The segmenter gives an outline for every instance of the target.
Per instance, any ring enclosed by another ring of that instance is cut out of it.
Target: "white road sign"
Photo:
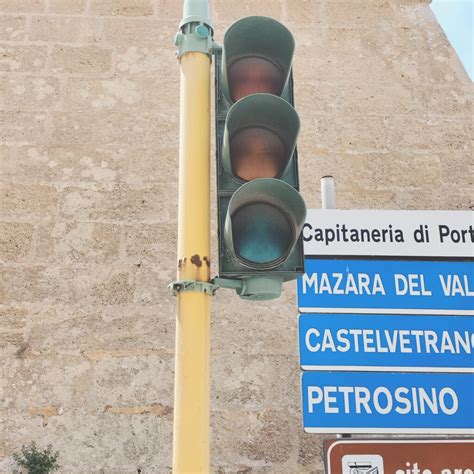
[[[309,209],[303,231],[303,236],[305,256],[372,256],[458,258],[474,258],[474,211],[378,210],[331,210]]]

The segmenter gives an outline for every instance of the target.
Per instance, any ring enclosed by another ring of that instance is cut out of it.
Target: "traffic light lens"
[[[243,206],[236,210],[232,217],[232,223],[234,246],[237,256],[246,262],[268,266],[271,265],[278,265],[287,255],[294,241],[293,229],[291,224],[285,214],[275,207],[266,203],[257,203],[259,202]]]
[[[230,147],[231,165],[233,174],[243,180],[248,181],[259,178],[274,178],[280,175],[286,167],[288,153],[284,143],[278,135],[269,129],[261,127],[246,127],[238,131],[230,140]]]
[[[272,62],[264,58],[256,57],[244,57],[233,62],[228,68],[228,76],[229,90],[232,100],[235,102],[241,98],[256,93],[267,93],[279,96],[282,92],[285,78],[284,71],[278,66]]]

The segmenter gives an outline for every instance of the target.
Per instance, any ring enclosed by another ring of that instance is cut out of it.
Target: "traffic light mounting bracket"
[[[283,280],[275,280],[275,278],[264,278],[260,276],[257,278],[248,277],[243,279],[234,279],[214,277],[209,283],[192,280],[188,280],[176,281],[169,284],[168,287],[175,297],[179,292],[200,292],[214,296],[219,288],[234,289],[239,295],[246,299],[261,300],[273,299],[280,294]]]
[[[169,284],[168,289],[172,292],[174,297],[181,292],[202,292],[214,296],[218,288],[222,288],[233,289],[237,291],[241,290],[243,286],[243,281],[236,279],[227,279],[216,277],[209,282],[204,282],[193,280],[186,280],[176,281]]]
[[[185,1],[183,11],[183,18],[179,25],[179,30],[175,36],[175,44],[178,48],[175,55],[180,59],[185,53],[192,52],[201,52],[208,55],[211,59],[217,45],[213,39],[214,29],[210,18],[209,3],[201,1]]]
[[[178,293],[183,292],[200,292],[208,294],[214,296],[218,287],[213,281],[209,282],[205,282],[193,280],[182,280],[173,282],[168,285],[168,289],[173,293],[173,296],[177,296]]]

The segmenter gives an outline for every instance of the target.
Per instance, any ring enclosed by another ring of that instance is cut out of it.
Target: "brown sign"
[[[399,440],[381,440],[339,439],[339,440],[325,440],[325,460],[326,474],[474,474],[474,440],[413,440],[409,439]]]

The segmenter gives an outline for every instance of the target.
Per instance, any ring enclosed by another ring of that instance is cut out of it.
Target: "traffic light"
[[[303,273],[304,261],[301,234],[306,214],[306,207],[299,191],[296,140],[301,125],[294,107],[291,67],[295,41],[286,27],[272,18],[253,16],[236,21],[225,33],[223,48],[215,50],[217,189],[218,203],[219,279],[221,286],[234,287],[242,298],[258,300],[273,299],[280,295],[283,281],[294,279]]]

